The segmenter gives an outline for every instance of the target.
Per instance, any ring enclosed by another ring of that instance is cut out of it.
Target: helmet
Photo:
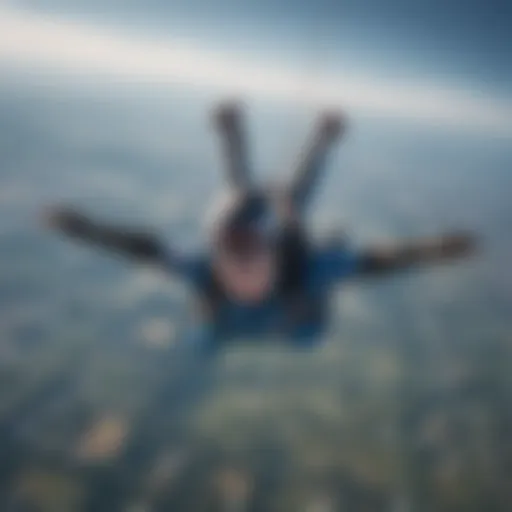
[[[261,191],[236,191],[230,190],[215,204],[208,218],[210,240],[214,249],[219,247],[228,248],[237,252],[250,252],[256,243],[272,243],[275,237],[277,222],[269,197]]]

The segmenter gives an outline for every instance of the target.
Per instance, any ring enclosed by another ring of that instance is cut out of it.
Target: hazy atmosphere
[[[320,2],[158,1],[6,0],[0,6],[0,507],[4,512],[159,512],[167,511],[336,512],[509,511],[512,506],[512,272],[512,201],[512,8],[507,2],[403,1]],[[420,236],[460,227],[477,233],[480,250],[468,261],[404,274],[397,278],[342,285],[336,296],[329,335],[314,351],[303,353],[262,343],[229,346],[207,370],[179,357],[178,347],[189,315],[190,291],[177,280],[60,238],[40,227],[39,214],[50,203],[74,204],[101,218],[150,227],[186,251],[205,245],[203,215],[221,179],[221,159],[208,114],[216,101],[235,97],[247,104],[251,159],[260,176],[276,180],[287,173],[318,109],[331,106],[347,113],[349,130],[327,171],[310,223],[318,233],[341,227],[355,245],[398,237]]]

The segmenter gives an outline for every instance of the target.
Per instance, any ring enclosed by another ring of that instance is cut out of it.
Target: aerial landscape
[[[338,77],[290,90],[295,75],[276,65],[269,70],[246,63],[245,74],[231,90],[237,55],[257,55],[256,35],[219,63],[221,71],[209,85],[210,72],[172,63],[161,73],[159,63],[173,48],[160,40],[167,29],[158,16],[171,16],[157,1],[147,8],[154,38],[114,70],[103,68],[145,38],[136,22],[138,2],[130,3],[122,22],[133,31],[119,36],[107,27],[116,14],[97,6],[71,12],[56,0],[32,9],[31,2],[8,2],[0,14],[0,144],[0,508],[1,512],[329,511],[508,511],[512,505],[512,288],[511,258],[512,190],[512,76],[499,75],[499,60],[489,66],[488,87],[467,79],[476,92],[456,95],[457,88],[396,88],[358,81],[347,63],[350,85],[336,87]],[[332,308],[332,326],[322,345],[305,352],[267,343],[235,343],[206,365],[183,357],[179,347],[184,327],[191,317],[190,290],[178,280],[55,236],[40,224],[40,212],[51,203],[75,204],[102,217],[149,227],[186,251],[204,243],[202,220],[213,192],[220,186],[220,158],[209,120],[211,105],[234,92],[245,101],[251,124],[251,155],[259,176],[272,178],[286,171],[318,105],[336,103],[349,117],[349,133],[330,164],[310,222],[316,233],[340,228],[358,246],[371,240],[429,234],[461,226],[479,235],[478,253],[466,261],[404,274],[396,278],[341,285]],[[288,50],[294,63],[292,27],[280,54],[267,56],[275,64]],[[36,35],[26,51],[19,44],[23,28]],[[99,33],[104,40],[102,54],[90,50]],[[213,15],[207,10],[202,26],[206,39]],[[199,56],[197,39],[182,59]],[[65,39],[77,26],[75,42],[66,48]],[[153,46],[162,50],[152,60],[144,52]],[[240,34],[226,30],[225,45]],[[175,14],[181,21],[188,14],[182,5]],[[331,54],[328,67],[346,57]]]

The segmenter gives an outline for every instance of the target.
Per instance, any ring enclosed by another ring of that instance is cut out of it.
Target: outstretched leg
[[[363,276],[374,275],[382,275],[423,265],[444,262],[456,258],[465,257],[472,253],[475,248],[475,241],[472,236],[464,233],[453,233],[431,238],[426,238],[391,246],[377,246],[366,250],[359,256],[358,274]]]
[[[241,110],[239,106],[233,103],[227,103],[219,106],[215,111],[213,116],[215,124],[221,138],[226,165],[226,177],[230,186],[239,190],[247,190],[250,186],[250,173],[247,150],[246,138],[243,130]]]
[[[311,198],[317,183],[324,168],[326,159],[334,143],[344,131],[344,126],[342,117],[338,114],[332,113],[322,115],[310,141],[305,151],[301,156],[287,191],[297,213],[301,213],[304,209]]]

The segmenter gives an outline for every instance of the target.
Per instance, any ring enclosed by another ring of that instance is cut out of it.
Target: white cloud
[[[437,85],[386,83],[363,76],[333,74],[316,79],[310,76],[304,84],[304,73],[294,69],[273,68],[171,40],[155,41],[133,38],[110,29],[96,27],[4,7],[0,11],[0,64],[14,64],[25,68],[36,67],[86,77],[101,76],[151,84],[177,84],[208,89],[223,94],[235,94],[247,97],[261,97],[362,109],[374,114],[419,119],[466,128],[474,128],[507,137],[512,136],[512,100],[497,100],[472,91],[448,88]]]

